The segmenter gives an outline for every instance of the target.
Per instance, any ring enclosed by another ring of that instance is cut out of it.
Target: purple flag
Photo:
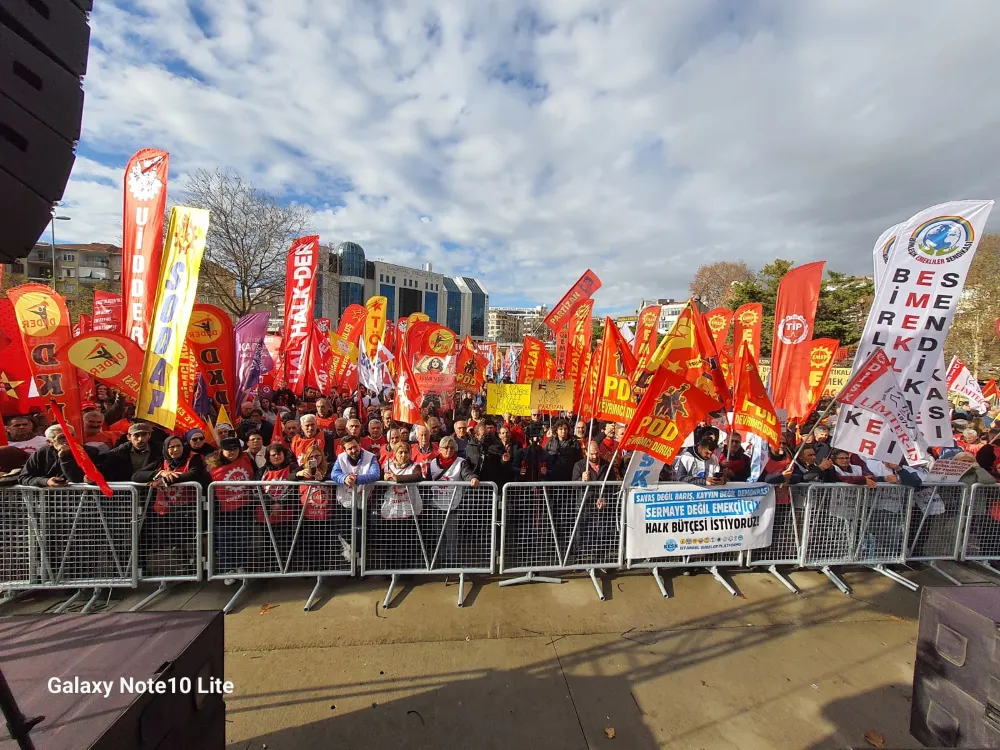
[[[237,376],[239,384],[237,392],[237,404],[243,403],[249,391],[256,387],[262,375],[273,370],[274,364],[265,345],[264,337],[266,336],[270,313],[266,312],[249,313],[240,318],[234,329],[236,349],[236,358]]]

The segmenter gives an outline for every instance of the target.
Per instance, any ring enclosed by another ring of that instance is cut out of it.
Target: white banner
[[[963,288],[968,270],[994,201],[955,201],[928,208],[915,215],[900,227],[866,324],[855,359],[855,374],[878,348],[885,352],[922,433],[930,446],[950,446],[952,442],[943,363],[943,346]],[[838,444],[846,450],[874,458],[876,444],[887,446],[895,438],[887,431],[873,441],[872,425],[858,418],[858,411],[846,408],[841,410],[837,428]],[[897,464],[902,455],[900,445],[896,445],[889,460]],[[855,418],[848,421],[845,412],[852,412]]]
[[[870,456],[878,460],[891,462],[900,449],[910,466],[927,463],[929,459],[926,445],[919,433],[916,421],[894,375],[888,358],[883,350],[877,349],[855,374],[837,397],[839,403],[871,413],[879,420],[874,425],[874,433],[862,446],[871,450]],[[850,450],[843,445],[845,438],[838,433],[833,436],[832,447]],[[853,424],[856,417],[846,408],[844,414],[845,424]],[[877,437],[887,433],[895,437],[895,441],[880,441]]]
[[[766,547],[771,544],[775,499],[774,487],[766,484],[733,483],[714,487],[704,487],[683,483],[658,484],[647,489],[634,488],[628,489],[626,550],[630,560],[728,552]]]
[[[950,362],[947,375],[947,384],[948,390],[966,397],[973,409],[982,413],[987,413],[989,406],[979,384],[967,367],[956,355]]]
[[[904,224],[896,224],[885,231],[878,239],[873,249],[874,273],[874,284],[877,292],[880,285],[881,280],[889,264],[891,255],[896,243],[897,233]]]

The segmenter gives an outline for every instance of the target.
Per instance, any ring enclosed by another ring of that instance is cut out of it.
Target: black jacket
[[[493,436],[482,443],[479,439],[470,439],[466,453],[466,461],[482,482],[494,482],[500,487],[510,479],[509,471],[502,462],[502,457],[505,452],[505,448],[498,437]]]
[[[71,483],[81,483],[85,481],[84,473],[69,450],[60,455],[52,445],[45,445],[30,456],[20,474],[20,483],[27,486],[46,487],[48,479],[58,477],[66,480]],[[88,455],[96,463],[100,456],[97,450],[88,446],[83,446]]]
[[[133,470],[130,455],[132,448],[131,443],[126,443],[115,448],[101,456],[98,462],[98,466],[108,482],[135,482],[144,484],[150,482],[162,466],[163,447],[161,443],[149,442],[145,461],[138,471]]]
[[[539,482],[544,481],[548,478],[541,473],[541,468],[547,465],[547,455],[545,451],[539,444],[529,442],[528,446],[523,449],[517,448],[512,455],[512,470],[514,481],[521,482]],[[524,474],[520,473],[524,468]]]
[[[583,456],[583,452],[579,442],[575,437],[571,436],[565,440],[560,440],[556,437],[550,438],[545,447],[547,452],[547,467],[546,482],[571,481],[574,467]]]

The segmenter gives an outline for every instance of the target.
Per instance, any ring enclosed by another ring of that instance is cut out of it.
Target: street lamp
[[[52,268],[52,276],[51,285],[54,291],[57,289],[56,284],[56,246],[54,226],[56,220],[69,221],[71,217],[56,215],[54,208],[52,214],[52,220],[50,223],[52,256],[51,260]]]

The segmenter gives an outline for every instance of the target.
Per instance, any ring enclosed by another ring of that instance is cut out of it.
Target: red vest
[[[293,488],[285,486],[276,486],[265,489],[265,494],[274,497],[274,501],[268,509],[268,513],[266,517],[259,501],[256,507],[256,520],[263,525],[269,520],[272,526],[282,523],[296,521],[296,512],[283,504],[280,499]],[[279,470],[268,470],[263,473],[261,482],[294,481],[294,477],[291,476],[291,467],[286,467]]]
[[[253,480],[254,474],[254,466],[247,453],[242,453],[236,461],[222,466],[211,468],[209,472],[213,482],[248,482]],[[248,489],[237,487],[218,487],[214,493],[221,512],[228,512],[237,510],[247,505],[251,500],[251,494]]]
[[[192,492],[190,487],[169,487],[165,489],[158,489],[156,498],[153,507],[154,512],[161,516],[166,515],[170,507],[189,504],[195,500],[196,495]],[[191,458],[189,455],[188,461],[177,472],[182,474],[188,472]],[[161,470],[166,471],[170,470],[168,463],[164,460]]]

